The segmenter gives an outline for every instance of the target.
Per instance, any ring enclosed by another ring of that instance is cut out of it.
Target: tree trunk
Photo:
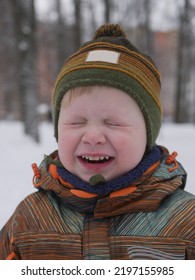
[[[25,133],[29,135],[37,142],[39,142],[38,123],[37,109],[38,101],[37,87],[36,70],[36,56],[35,33],[35,17],[34,0],[16,0],[11,0],[15,25],[15,33],[17,45],[17,49],[16,49],[18,60],[18,81],[20,93],[20,98],[22,117],[24,124],[24,129]]]
[[[11,120],[20,118],[20,114],[18,114],[18,100],[19,92],[17,82],[16,84],[17,77],[16,56],[14,50],[16,49],[15,40],[13,29],[13,20],[11,14],[11,8],[10,1],[2,0],[0,2],[0,74],[1,72],[0,79],[0,83],[1,87],[0,94],[0,118],[11,119]]]
[[[82,38],[82,25],[81,8],[81,1],[79,0],[74,0],[75,14],[75,18],[74,35],[75,48],[76,50],[81,46]]]
[[[153,34],[151,28],[151,0],[144,0],[144,4],[145,18],[145,52],[153,56]]]
[[[61,0],[56,0],[56,11],[58,16],[57,21],[56,27],[57,43],[57,66],[58,72],[62,65],[65,59],[65,49],[64,44],[65,40],[64,35],[65,26],[64,21],[62,15],[62,9]]]
[[[105,16],[105,21],[106,23],[110,23],[110,1],[108,0],[104,0],[104,6],[105,14],[104,12]]]
[[[189,86],[191,82],[192,60],[191,44],[192,40],[191,35],[192,37],[192,30],[190,16],[190,0],[185,0],[184,8],[180,16],[180,27],[178,37],[178,46],[177,63],[176,98],[175,105],[176,103],[175,112],[175,122],[180,123],[185,122],[189,122],[190,118],[190,90]]]

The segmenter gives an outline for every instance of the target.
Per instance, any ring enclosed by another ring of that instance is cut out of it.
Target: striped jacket
[[[48,166],[43,162],[41,169],[40,182],[37,186],[39,190],[29,196],[21,202],[10,219],[0,233],[0,259],[59,259],[63,260],[80,259],[93,260],[116,259],[125,260],[154,259],[172,259],[176,260],[195,259],[195,197],[183,190],[185,183],[186,174],[180,163],[176,169],[171,170],[166,160],[167,155],[164,155],[158,167],[146,174],[135,183],[134,191],[128,194],[120,193],[104,197],[84,198],[74,194],[48,171]]]

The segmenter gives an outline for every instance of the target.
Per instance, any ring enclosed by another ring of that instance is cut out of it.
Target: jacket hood
[[[56,159],[57,151],[44,159],[39,168],[34,168],[35,177],[33,181],[36,188],[40,191],[46,191],[50,195],[55,196],[59,203],[65,204],[69,208],[80,213],[85,213],[92,214],[97,218],[103,218],[127,213],[138,212],[148,212],[156,210],[164,199],[173,193],[179,188],[184,188],[187,175],[181,164],[175,160],[175,156],[174,152],[171,156],[165,148],[161,147],[162,154],[161,159],[157,166],[145,174],[133,183],[133,186],[128,187],[129,192],[120,191],[115,193],[114,195],[100,196],[95,196],[81,197],[75,192],[76,186],[70,186],[68,182],[64,182],[52,174],[51,173],[52,159]]]

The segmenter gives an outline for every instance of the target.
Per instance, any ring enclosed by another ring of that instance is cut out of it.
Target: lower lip
[[[82,166],[84,166],[86,169],[94,171],[98,171],[103,169],[110,165],[114,159],[110,159],[110,160],[103,163],[89,163],[83,160],[82,160],[79,156],[78,159]]]

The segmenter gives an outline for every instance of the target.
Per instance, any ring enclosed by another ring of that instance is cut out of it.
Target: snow
[[[1,145],[0,170],[0,186],[1,190],[0,201],[0,229],[4,225],[11,215],[20,201],[35,190],[32,185],[32,180],[33,174],[31,164],[35,162],[39,164],[45,154],[49,154],[54,150],[58,148],[54,137],[53,136],[53,128],[51,123],[42,123],[40,126],[41,144],[35,144],[29,137],[25,136],[24,137],[22,124],[18,122],[1,121],[0,126],[1,136],[0,141]],[[186,190],[194,194],[195,194],[195,176],[193,176],[194,168],[194,162],[195,126],[189,124],[185,125],[163,124],[160,134],[157,140],[157,144],[166,146],[170,152],[177,151],[178,153],[178,159],[185,168],[188,174]]]

